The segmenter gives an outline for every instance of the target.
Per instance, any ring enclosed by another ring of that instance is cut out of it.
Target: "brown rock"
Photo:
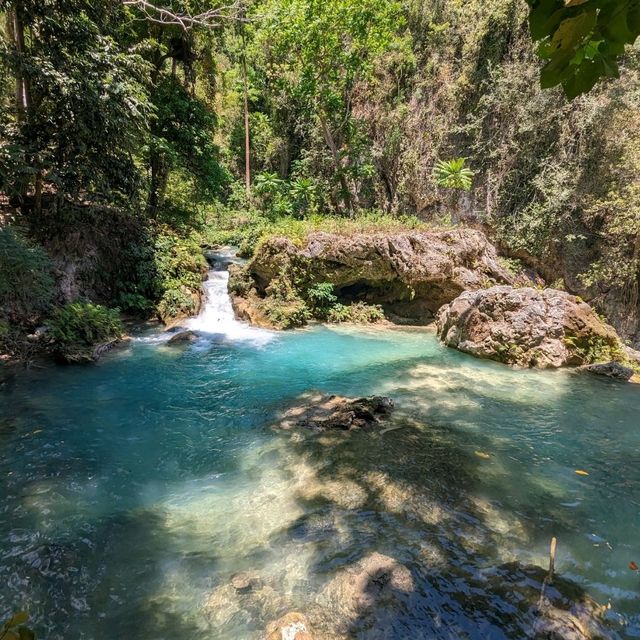
[[[234,574],[231,579],[231,584],[236,591],[241,594],[246,594],[263,585],[259,575],[255,572],[243,572]]]
[[[176,345],[188,343],[197,341],[200,337],[194,331],[188,330],[180,331],[171,337],[167,342],[168,345]]]
[[[344,235],[321,232],[309,234],[305,246],[298,246],[286,237],[273,237],[261,244],[254,256],[242,272],[236,271],[230,289],[235,298],[244,298],[248,304],[234,303],[237,312],[250,321],[265,322],[259,311],[253,311],[261,300],[268,299],[274,282],[281,281],[284,274],[296,273],[296,284],[331,282],[340,303],[360,302],[381,305],[387,314],[401,322],[424,323],[433,318],[440,306],[453,300],[463,291],[478,289],[489,284],[514,282],[514,277],[499,264],[495,249],[481,231],[461,228],[443,231],[413,231],[362,233]]]
[[[622,353],[619,339],[614,329],[603,322],[588,304],[565,292],[552,289],[515,288],[508,286],[496,286],[478,291],[466,291],[439,311],[437,319],[438,333],[443,343],[475,356],[520,366],[548,368],[591,363],[599,359],[608,359]]]
[[[395,606],[396,602],[414,590],[413,578],[409,569],[389,556],[374,552],[337,574],[330,582],[321,595],[321,602],[326,603],[328,610],[335,611],[347,619],[363,615],[366,612],[373,612],[380,607]]]

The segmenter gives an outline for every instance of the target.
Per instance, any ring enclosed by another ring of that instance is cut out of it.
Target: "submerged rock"
[[[576,297],[562,291],[552,289],[514,288],[510,286],[496,286],[478,291],[466,291],[439,311],[437,321],[438,333],[443,343],[475,356],[526,367],[552,368],[567,365],[581,365],[622,356],[621,343],[614,329],[602,321],[590,306]]]
[[[231,581],[231,585],[237,593],[244,594],[249,593],[255,589],[259,588],[264,585],[259,574],[256,572],[242,572],[233,575]]]
[[[168,345],[178,345],[197,341],[199,337],[197,333],[191,330],[183,330],[185,331],[180,331],[171,337],[167,342]]]
[[[266,640],[313,640],[307,618],[303,614],[296,612],[290,612],[278,620],[270,623],[267,627],[266,632]]]
[[[619,639],[619,635],[607,626],[603,618],[609,607],[600,605],[587,595],[581,587],[571,581],[555,575],[552,581],[548,579],[548,572],[540,567],[512,562],[485,571],[484,576],[490,591],[505,600],[513,603],[527,619],[531,620],[531,628],[526,636],[538,640],[590,640]]]
[[[345,304],[358,302],[381,306],[388,316],[401,323],[423,324],[431,320],[442,305],[449,302],[465,290],[474,290],[490,284],[514,282],[515,277],[500,265],[495,249],[482,232],[470,228],[438,231],[406,231],[363,233],[345,235],[320,232],[310,234],[302,247],[283,237],[273,237],[261,244],[247,266],[232,272],[229,285],[236,311],[242,318],[258,324],[276,326],[265,312],[274,301],[285,300],[289,303],[302,301],[309,287],[318,283],[332,283],[338,302]],[[298,313],[294,319],[304,325],[305,318]]]
[[[619,380],[628,381],[633,377],[634,371],[629,367],[623,365],[618,362],[612,361],[610,362],[593,364],[580,367],[579,370],[593,374],[607,377]]]
[[[388,397],[374,396],[354,399],[333,395],[305,395],[300,398],[302,402],[286,411],[276,426],[282,429],[304,428],[316,431],[366,429],[378,425],[380,421],[391,413],[394,407],[394,401]]]
[[[414,590],[414,582],[411,573],[408,568],[389,556],[374,552],[339,573],[329,582],[320,599],[331,604],[331,609],[339,611],[342,616],[349,618],[361,615],[363,611],[373,610],[382,606],[394,605],[397,601]]]
[[[116,338],[107,342],[91,346],[81,345],[72,345],[61,348],[57,348],[54,352],[54,356],[57,361],[67,364],[88,364],[98,361],[100,357],[115,348],[125,346],[131,339],[127,337],[122,338]]]

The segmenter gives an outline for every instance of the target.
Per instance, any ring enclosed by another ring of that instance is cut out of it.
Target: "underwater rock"
[[[547,571],[540,567],[512,562],[484,571],[484,577],[488,583],[488,590],[506,600],[515,603],[518,608],[531,621],[532,627],[526,636],[538,640],[592,640],[619,639],[619,635],[607,626],[603,619],[608,607],[599,605],[576,583],[556,575],[549,581]]]
[[[588,364],[598,360],[622,357],[622,345],[614,329],[602,321],[591,307],[580,299],[565,292],[553,289],[514,288],[510,286],[496,286],[478,291],[466,291],[453,301],[440,309],[437,319],[438,334],[444,344],[475,356],[514,365],[544,368]]]
[[[263,311],[283,297],[277,293],[284,290],[289,292],[288,299],[305,300],[309,286],[324,282],[332,284],[339,304],[349,304],[357,302],[381,306],[387,315],[399,323],[422,324],[431,321],[439,308],[457,297],[462,291],[480,289],[488,284],[514,283],[516,278],[499,264],[495,249],[480,230],[460,228],[440,231],[407,231],[343,234],[320,232],[310,233],[301,247],[285,237],[274,236],[261,243],[251,261],[243,268],[230,271],[229,289],[237,312],[242,318],[261,325],[270,324]],[[302,316],[298,324],[305,324]]]
[[[579,367],[579,371],[582,371],[619,380],[628,381],[633,377],[634,373],[633,369],[623,365],[618,362],[612,361],[611,362],[592,364]]]
[[[242,572],[233,575],[231,579],[231,586],[235,589],[237,593],[246,594],[264,585],[259,575],[257,572]]]
[[[70,364],[87,364],[95,362],[103,355],[115,348],[125,346],[130,340],[129,336],[124,338],[117,338],[104,343],[91,346],[70,346],[63,349],[59,349],[54,352],[55,359],[61,363]]]
[[[180,331],[171,337],[167,342],[168,345],[178,345],[197,341],[199,337],[198,337],[197,333],[191,330],[183,330],[185,331]]]
[[[376,615],[381,608],[394,608],[402,604],[415,588],[412,575],[408,568],[389,556],[374,552],[338,573],[327,585],[319,597],[319,602],[344,622],[370,615]]]
[[[296,612],[289,612],[277,621],[269,623],[266,630],[266,640],[314,640],[309,630],[309,624],[306,618],[303,614]]]
[[[288,409],[277,424],[278,428],[288,430],[295,428],[304,428],[316,431],[364,429],[373,427],[379,424],[381,420],[389,415],[395,406],[393,400],[387,397],[375,396],[353,399],[339,396],[318,394],[314,395],[304,394],[300,399],[302,403]]]

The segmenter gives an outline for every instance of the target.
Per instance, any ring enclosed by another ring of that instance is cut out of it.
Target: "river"
[[[147,334],[89,367],[54,367],[5,376],[0,385],[0,617],[27,606],[40,638],[169,640],[178,637],[229,640],[261,639],[266,623],[288,611],[302,611],[315,620],[316,638],[332,638],[338,623],[344,638],[522,638],[531,635],[535,622],[519,601],[502,567],[511,562],[546,566],[550,538],[558,538],[556,570],[600,603],[612,605],[607,615],[614,637],[640,637],[640,575],[628,566],[640,558],[640,387],[563,371],[523,371],[472,358],[441,346],[430,330],[323,327],[276,334],[235,321],[226,292],[226,271],[211,272],[205,309],[189,324],[202,338],[186,346],[168,346],[166,333]],[[345,433],[328,441],[279,433],[271,427],[279,411],[310,390],[349,395],[385,394],[397,401],[391,430]],[[349,566],[377,551],[409,569],[413,588],[392,607],[355,616],[332,597],[328,585]],[[241,595],[229,583],[240,571],[256,577],[258,588]]]

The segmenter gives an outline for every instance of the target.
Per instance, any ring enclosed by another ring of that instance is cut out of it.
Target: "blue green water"
[[[610,623],[621,637],[640,637],[640,577],[628,564],[640,560],[640,388],[567,372],[517,371],[446,349],[427,331],[333,329],[319,327],[258,341],[215,338],[178,348],[155,342],[138,342],[90,367],[48,368],[7,376],[0,385],[0,617],[26,606],[42,639],[260,638],[267,622],[290,610],[307,611],[315,621],[337,616],[325,587],[340,570],[375,550],[399,561],[411,570],[416,591],[398,612],[387,612],[373,625],[348,617],[341,630],[320,631],[318,638],[522,638],[531,632],[531,622],[498,586],[492,569],[510,560],[546,566],[550,536],[558,537],[557,571],[580,585],[601,604],[611,602]],[[382,394],[393,396],[398,406],[391,431],[348,434],[322,445],[270,429],[277,412],[309,389],[347,395]],[[237,571],[258,572],[266,586],[255,599],[238,599],[228,582]]]

